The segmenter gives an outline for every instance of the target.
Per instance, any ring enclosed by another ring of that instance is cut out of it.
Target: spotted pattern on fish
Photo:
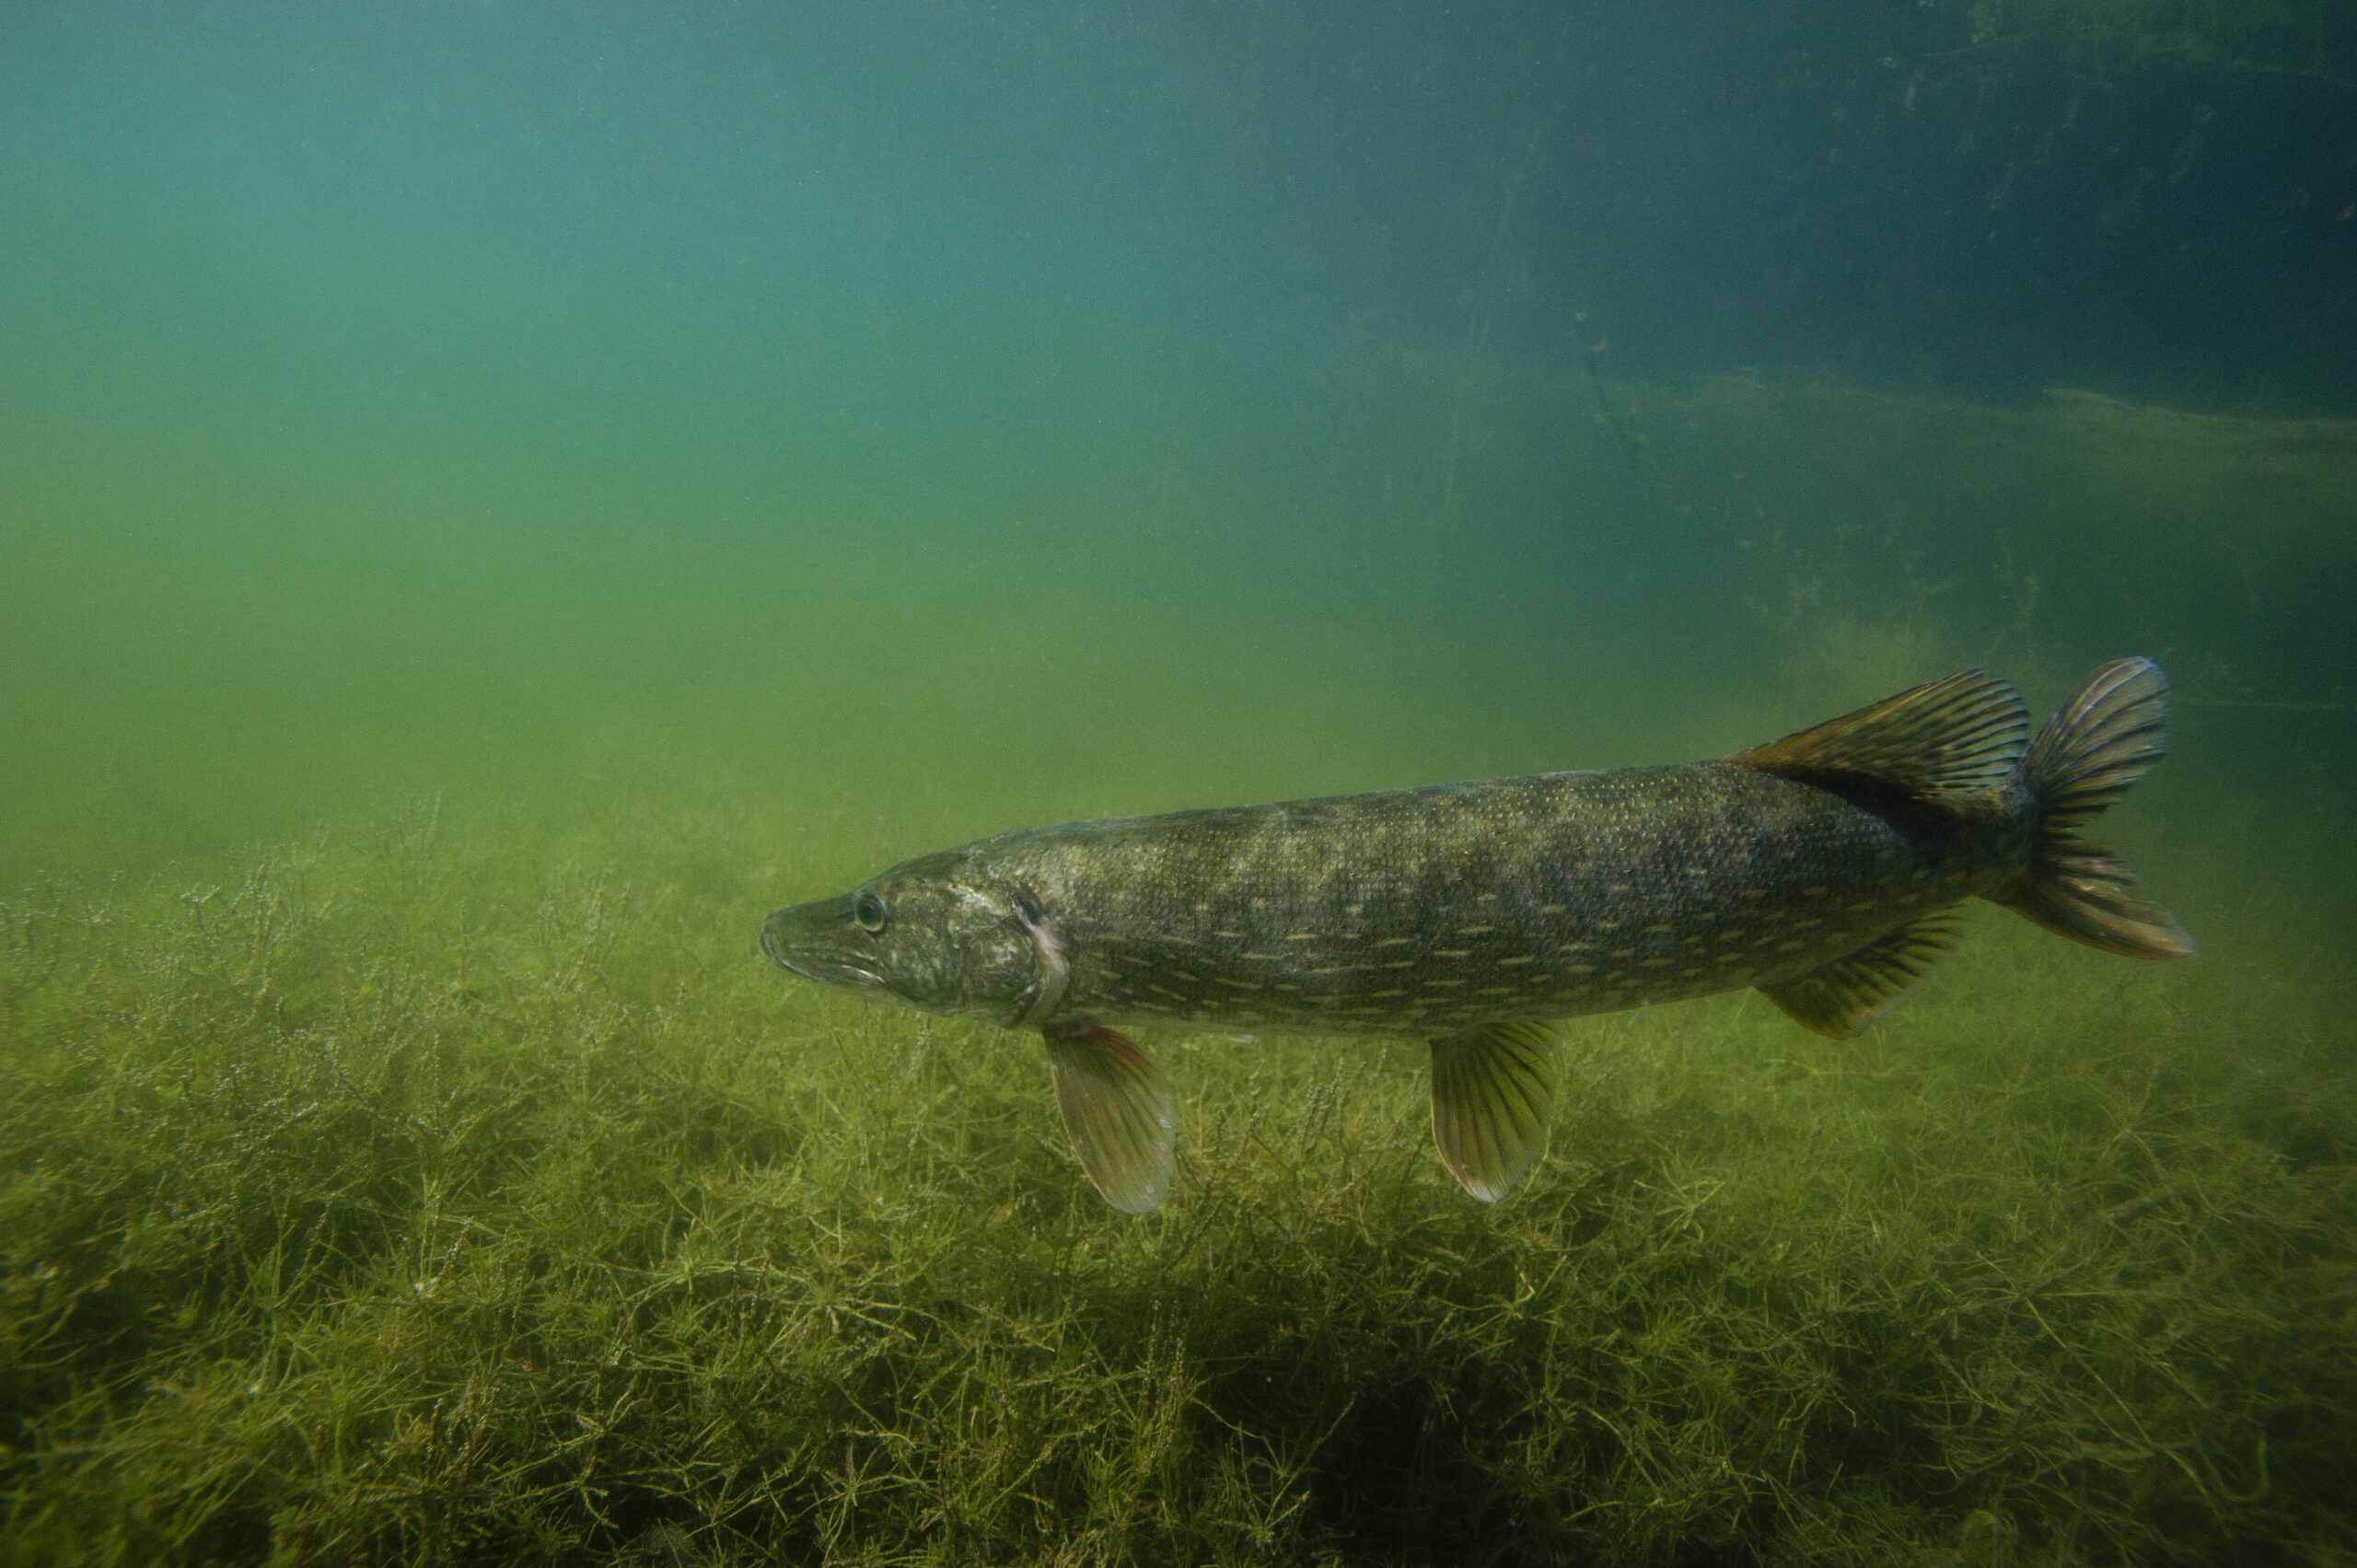
[[[1554,1018],[1689,997],[1796,977],[1887,931],[2017,876],[2028,854],[2028,819],[1995,793],[1980,813],[1894,809],[1730,761],[1544,775],[1024,830],[970,846],[993,875],[1029,888],[1061,935],[1072,968],[1062,1010],[1105,1020],[1377,1035],[1424,1034],[1497,1020]],[[1599,942],[1609,963],[1589,961]]]

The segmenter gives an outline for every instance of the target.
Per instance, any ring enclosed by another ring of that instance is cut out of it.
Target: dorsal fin
[[[1973,668],[1909,691],[1816,726],[1736,754],[1728,761],[1796,779],[1879,785],[1924,801],[1993,788],[2011,774],[2024,751],[2028,725],[2023,702],[2011,684]]]

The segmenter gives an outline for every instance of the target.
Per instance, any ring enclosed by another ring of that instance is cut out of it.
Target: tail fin
[[[2110,852],[2078,838],[2074,830],[2124,796],[2129,787],[2165,755],[2164,727],[2167,678],[2149,658],[2112,661],[2095,671],[2049,719],[2022,760],[2020,776],[2034,795],[2037,823],[2033,866],[1993,899],[2058,935],[2117,954],[2142,958],[2178,958],[2195,956],[2194,943],[2168,910],[2128,895],[2136,876]]]

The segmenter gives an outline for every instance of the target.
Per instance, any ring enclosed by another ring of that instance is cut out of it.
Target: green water
[[[1549,73],[1591,69],[1581,36],[1509,7],[1353,29],[1299,8],[549,9],[493,4],[288,11],[24,6],[0,17],[0,1562],[2340,1561],[2351,1538],[2352,830],[2357,422],[2314,381],[2255,392],[2192,328],[2172,370],[2165,319],[1976,382],[1975,336],[2010,345],[2007,285],[1909,317],[1861,291],[1862,340],[1794,305],[1777,337],[1666,296],[1695,258],[1608,170],[1676,142],[1688,81],[1608,116]],[[2017,680],[2040,713],[2099,660],[2139,652],[2176,678],[2169,761],[2100,827],[2202,944],[2199,965],[2130,965],[1977,909],[1965,947],[1864,1040],[1832,1047],[1747,995],[1578,1024],[1554,1153],[1506,1206],[1464,1202],[1430,1155],[1420,1048],[1167,1034],[1150,1041],[1180,1087],[1181,1170],[1165,1212],[1136,1221],[1098,1205],[1063,1148],[1036,1040],[815,994],[760,962],[759,917],[926,849],[1037,821],[1731,751],[1974,663]],[[2303,342],[2346,316],[2226,304]]]

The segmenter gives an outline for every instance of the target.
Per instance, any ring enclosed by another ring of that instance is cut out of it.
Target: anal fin
[[[1539,1023],[1502,1023],[1480,1026],[1458,1035],[1433,1040],[1433,1127],[1443,1163],[1465,1190],[1482,1202],[1496,1202],[1517,1186],[1545,1149],[1559,1087],[1554,1028]]]
[[[1794,1020],[1820,1035],[1838,1040],[1852,1039],[1889,1006],[1955,942],[1961,930],[1961,917],[1952,909],[1922,916],[1863,947],[1795,979],[1757,989]]]
[[[1110,1028],[1091,1021],[1056,1022],[1042,1028],[1061,1111],[1075,1151],[1089,1179],[1113,1208],[1133,1214],[1150,1212],[1162,1202],[1173,1172],[1175,1148],[1175,1116],[1169,1089],[1156,1068],[1134,1042]]]

